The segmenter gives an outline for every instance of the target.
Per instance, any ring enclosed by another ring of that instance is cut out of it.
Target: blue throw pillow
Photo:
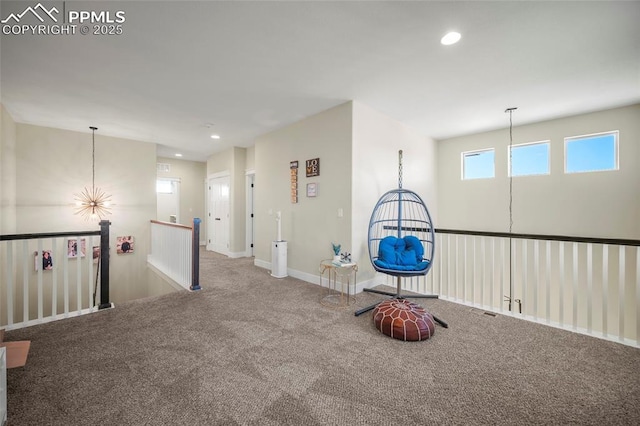
[[[410,235],[403,237],[403,239],[406,245],[406,250],[414,250],[416,257],[416,264],[422,262],[424,254],[424,248],[421,241],[417,237]]]
[[[400,265],[409,266],[414,266],[418,264],[415,251],[413,250],[404,250],[406,251],[399,252],[398,255],[398,262],[396,262]]]
[[[385,269],[408,271],[418,271],[426,269],[429,263],[423,260],[424,250],[422,243],[417,237],[408,235],[403,238],[398,238],[394,236],[387,236],[380,241],[379,246],[378,258],[373,262],[379,267]]]
[[[396,264],[397,257],[396,252],[395,246],[398,239],[392,236],[388,236],[381,240],[379,245],[379,249],[378,258],[387,264]]]

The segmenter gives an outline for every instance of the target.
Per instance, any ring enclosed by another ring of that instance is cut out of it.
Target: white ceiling
[[[506,107],[519,107],[513,118],[516,125],[640,102],[640,1],[615,2],[309,2],[80,2],[42,2],[69,10],[124,10],[123,35],[2,35],[0,47],[0,91],[2,102],[15,121],[90,133],[89,126],[97,125],[99,134],[159,143],[158,155],[184,154],[183,158],[204,161],[210,154],[235,146],[252,146],[255,137],[349,100],[361,102],[384,113],[433,138],[440,139],[509,126]],[[0,12],[3,20],[12,12],[18,13],[37,1],[16,3],[1,1]],[[462,33],[462,40],[454,46],[441,46],[440,39],[449,29]],[[218,142],[209,138],[213,132],[223,137]]]

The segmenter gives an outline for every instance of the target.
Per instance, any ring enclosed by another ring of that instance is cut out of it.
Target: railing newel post
[[[199,242],[200,228],[201,218],[193,218],[192,245],[192,283],[189,289],[193,291],[201,290],[199,283]]]
[[[99,310],[112,307],[109,297],[109,256],[110,258],[109,246],[110,232],[109,227],[111,222],[107,220],[103,220],[99,221],[100,227],[100,301]]]

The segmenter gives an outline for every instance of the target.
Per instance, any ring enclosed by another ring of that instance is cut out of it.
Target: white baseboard
[[[261,260],[257,258],[254,258],[254,265],[258,267],[266,269],[271,270],[271,263],[266,261]]]
[[[321,279],[320,275],[316,275],[309,273],[297,270],[291,268],[287,268],[287,272],[288,276],[313,284],[328,288],[329,286],[329,281],[326,273]],[[376,286],[374,281],[375,277],[371,279],[350,285],[349,293],[354,294],[361,293],[364,288],[370,288]],[[269,270],[271,270],[271,263],[260,259],[255,258],[254,261],[255,266]]]
[[[230,258],[238,258],[247,257],[246,254],[246,252],[228,252],[227,255]]]

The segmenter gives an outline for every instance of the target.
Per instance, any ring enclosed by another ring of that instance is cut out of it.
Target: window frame
[[[620,169],[619,158],[619,130],[614,130],[612,131],[608,131],[575,136],[565,137],[564,140],[564,174],[594,173],[616,171]],[[569,171],[567,169],[568,162],[567,149],[568,145],[570,142],[582,139],[588,139],[606,135],[614,135],[614,168],[589,170]]]
[[[156,178],[156,194],[172,194],[175,192],[174,187],[174,183],[177,179],[165,178]],[[159,186],[161,183],[165,184],[169,184],[170,190],[171,191],[161,191],[159,190]]]
[[[513,177],[520,178],[518,177],[539,176],[547,176],[551,174],[551,151],[550,140],[539,140],[541,141],[528,142],[519,144],[507,145],[507,177]],[[516,175],[512,175],[512,152],[513,148],[528,146],[532,145],[547,145],[547,172],[541,173],[524,174]]]
[[[495,148],[487,148],[461,152],[461,180],[466,181],[472,180],[489,179],[495,179],[496,171]],[[465,178],[465,157],[470,154],[480,154],[487,152],[493,152],[493,172],[492,176],[483,177]]]

